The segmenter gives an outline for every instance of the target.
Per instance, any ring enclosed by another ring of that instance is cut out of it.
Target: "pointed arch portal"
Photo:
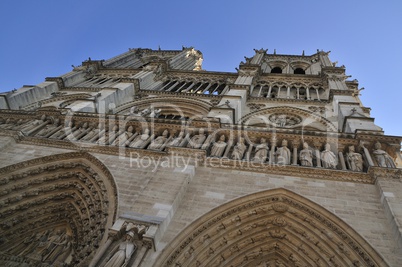
[[[214,209],[195,221],[179,234],[160,256],[154,266],[250,266],[389,266],[382,257],[361,236],[342,220],[319,205],[293,192],[283,189],[273,189],[239,198]]]
[[[0,265],[5,266],[85,266],[96,250],[107,238],[105,234],[108,228],[113,225],[117,204],[117,190],[112,176],[104,164],[90,154],[83,152],[73,152],[43,157],[0,168]]]

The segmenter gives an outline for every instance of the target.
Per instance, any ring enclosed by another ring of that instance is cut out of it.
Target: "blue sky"
[[[242,1],[133,1],[73,0],[65,1],[43,0],[5,0],[0,2],[0,93],[29,84],[37,84],[44,81],[45,77],[59,76],[71,70],[71,65],[78,65],[89,57],[93,59],[107,59],[128,50],[128,48],[181,49],[182,45],[193,46],[204,54],[203,68],[207,70],[234,72],[240,61],[254,54],[253,48],[265,48],[271,54],[275,48],[278,54],[301,54],[304,49],[306,54],[313,54],[318,49],[331,52],[330,57],[332,61],[338,61],[338,66],[345,65],[347,74],[359,80],[360,87],[365,87],[361,97],[364,106],[371,107],[376,124],[384,128],[386,135],[402,135],[401,105],[402,99],[402,72],[400,64],[402,60],[402,0],[378,1],[345,0],[331,1],[320,0]]]

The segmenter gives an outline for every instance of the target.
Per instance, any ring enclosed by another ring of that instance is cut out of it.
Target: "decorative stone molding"
[[[371,247],[369,243],[344,222],[336,216],[317,204],[285,189],[273,189],[239,198],[214,209],[195,221],[182,231],[172,243],[164,250],[153,266],[262,266],[281,263],[286,266],[389,266],[383,258]]]

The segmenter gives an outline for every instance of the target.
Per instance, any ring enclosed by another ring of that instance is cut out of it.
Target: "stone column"
[[[87,266],[92,267],[96,266],[98,262],[109,247],[112,243],[114,240],[116,236],[116,233],[113,233],[113,235],[110,234],[108,237],[107,241],[101,247],[98,251],[97,253],[89,264],[89,265]]]
[[[248,161],[250,161],[251,151],[252,153],[252,148],[254,147],[253,144],[250,144],[248,150],[246,151],[246,155],[245,159]]]
[[[272,85],[270,85],[269,88],[267,96],[267,98],[270,98],[271,97]]]
[[[339,159],[341,166],[342,170],[347,170],[344,157],[343,152],[344,147],[343,145],[339,145],[338,143],[338,153]]]
[[[306,91],[307,98],[309,101],[310,97],[309,89],[307,86]]]
[[[276,145],[277,141],[275,137],[274,136],[271,140],[271,149],[269,153],[269,164],[271,165],[275,164],[274,156],[275,154]]]
[[[290,96],[290,86],[288,86],[287,89],[287,97],[289,100]]]
[[[149,249],[149,246],[145,244],[143,244],[139,251],[136,254],[135,259],[132,265],[130,266],[135,267],[141,266],[140,265],[145,255]]]
[[[298,153],[297,149],[299,145],[299,143],[295,141],[292,142],[293,148],[293,152],[292,165],[298,166],[297,165]]]
[[[319,91],[317,87],[316,89],[317,99],[320,100],[319,93]]]
[[[315,148],[316,163],[316,167],[319,168],[321,168],[322,167],[321,162],[321,158],[320,151],[321,145],[322,147],[321,143],[317,142],[314,142],[313,144]]]
[[[360,141],[360,145],[358,146],[362,147],[365,157],[369,166],[375,166],[370,154],[363,141]]]
[[[224,158],[228,158],[228,155],[231,148],[233,144],[233,142],[234,141],[230,140],[227,142],[227,146],[224,153],[222,157]]]

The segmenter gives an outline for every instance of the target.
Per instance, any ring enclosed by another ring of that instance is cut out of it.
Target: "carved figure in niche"
[[[118,128],[117,124],[116,126],[115,124],[112,129],[107,132],[105,132],[103,136],[101,138],[100,137],[96,143],[100,144],[101,145],[106,145],[112,143],[115,139],[117,134]]]
[[[41,261],[43,262],[48,261],[49,258],[56,249],[58,248],[59,244],[61,244],[65,237],[64,238],[65,234],[66,233],[61,230],[56,230],[54,234],[50,235],[47,241],[47,244],[41,254]]]
[[[99,123],[97,127],[93,127],[89,132],[80,139],[80,141],[94,141],[104,130],[103,124]]]
[[[348,164],[350,170],[357,171],[363,171],[363,159],[361,154],[355,152],[355,147],[353,146],[349,146],[349,151],[346,155],[346,160]]]
[[[57,117],[52,124],[48,124],[38,132],[35,136],[40,137],[47,137],[56,131],[57,131],[56,128],[61,128],[60,123],[60,121]]]
[[[392,168],[396,168],[396,166],[393,160],[389,154],[383,150],[381,148],[381,144],[378,142],[377,141],[375,145],[375,149],[373,152],[375,158],[377,162],[378,166],[383,167]]]
[[[69,121],[67,125],[55,133],[50,136],[50,138],[55,139],[63,139],[69,134],[77,128],[75,127],[73,127],[73,122],[71,121]]]
[[[312,160],[313,156],[313,152],[308,148],[309,146],[305,141],[303,144],[303,149],[300,151],[299,156],[301,166],[312,167],[313,165]]]
[[[232,159],[237,160],[242,160],[243,158],[244,153],[246,149],[246,145],[244,143],[244,138],[240,137],[238,142],[237,143],[234,147],[232,153]]]
[[[219,139],[219,141],[215,142],[212,147],[211,150],[210,156],[213,157],[221,157],[224,152],[227,145],[227,144],[225,141],[226,138],[225,135],[221,135]]]
[[[87,133],[89,129],[88,128],[88,123],[86,122],[84,123],[83,123],[81,127],[76,127],[74,131],[73,131],[68,135],[67,135],[65,139],[73,141],[75,141],[79,139]]]
[[[44,257],[43,256],[42,261],[47,262],[51,264],[58,263],[67,263],[71,262],[72,258],[73,249],[71,236],[66,234],[64,234],[60,236],[59,240],[56,240],[52,241],[54,246],[52,250]]]
[[[324,151],[321,152],[321,156],[322,164],[324,168],[332,169],[336,169],[337,164],[337,160],[336,156],[330,149],[330,144],[326,143]]]
[[[182,141],[184,136],[184,132],[182,131],[168,143],[168,146],[180,146],[180,145]]]
[[[133,135],[134,127],[130,125],[127,129],[126,131],[125,131],[121,134],[113,141],[112,145],[117,146],[125,146],[128,144],[126,143]]]
[[[168,130],[164,130],[161,136],[159,136],[151,142],[151,143],[148,148],[149,149],[156,150],[160,150],[167,140],[168,136]]]
[[[149,141],[151,137],[149,133],[150,133],[149,129],[145,129],[143,133],[140,135],[136,136],[132,142],[130,143],[129,147],[136,148],[142,148],[146,146]]]
[[[161,109],[153,109],[149,115],[149,117],[154,118],[158,118],[161,112]]]
[[[139,110],[138,107],[134,106],[130,108],[130,110],[129,115],[133,115],[137,114]]]
[[[22,119],[20,119],[13,125],[12,125],[10,129],[13,130],[18,130],[27,122]]]
[[[276,123],[279,127],[283,127],[286,126],[287,118],[286,120],[286,115],[278,115],[275,121]]]
[[[125,239],[125,240],[120,243],[118,247],[117,246],[114,252],[113,250],[113,256],[108,260],[104,266],[107,267],[126,267],[129,262],[131,258],[131,257],[137,248],[137,246],[133,243],[134,233],[130,231],[126,234]]]
[[[11,118],[7,118],[4,123],[0,125],[0,128],[5,129],[11,129],[13,125],[14,125],[12,120]]]
[[[202,128],[200,128],[198,134],[193,136],[190,140],[187,146],[189,148],[200,148],[204,142],[206,138],[206,135],[204,133],[204,129]]]
[[[276,162],[277,164],[284,165],[289,165],[290,163],[291,157],[291,153],[289,149],[287,147],[288,143],[286,139],[285,138],[282,142],[282,147],[277,148],[277,151],[275,152]]]
[[[40,119],[38,119],[28,122],[26,125],[22,126],[21,131],[26,132],[28,132],[41,125],[41,124],[46,122],[46,115],[42,115]]]
[[[266,139],[262,137],[260,141],[260,144],[257,145],[255,149],[255,154],[253,160],[253,161],[257,162],[262,163],[266,161],[269,148],[267,144]]]

